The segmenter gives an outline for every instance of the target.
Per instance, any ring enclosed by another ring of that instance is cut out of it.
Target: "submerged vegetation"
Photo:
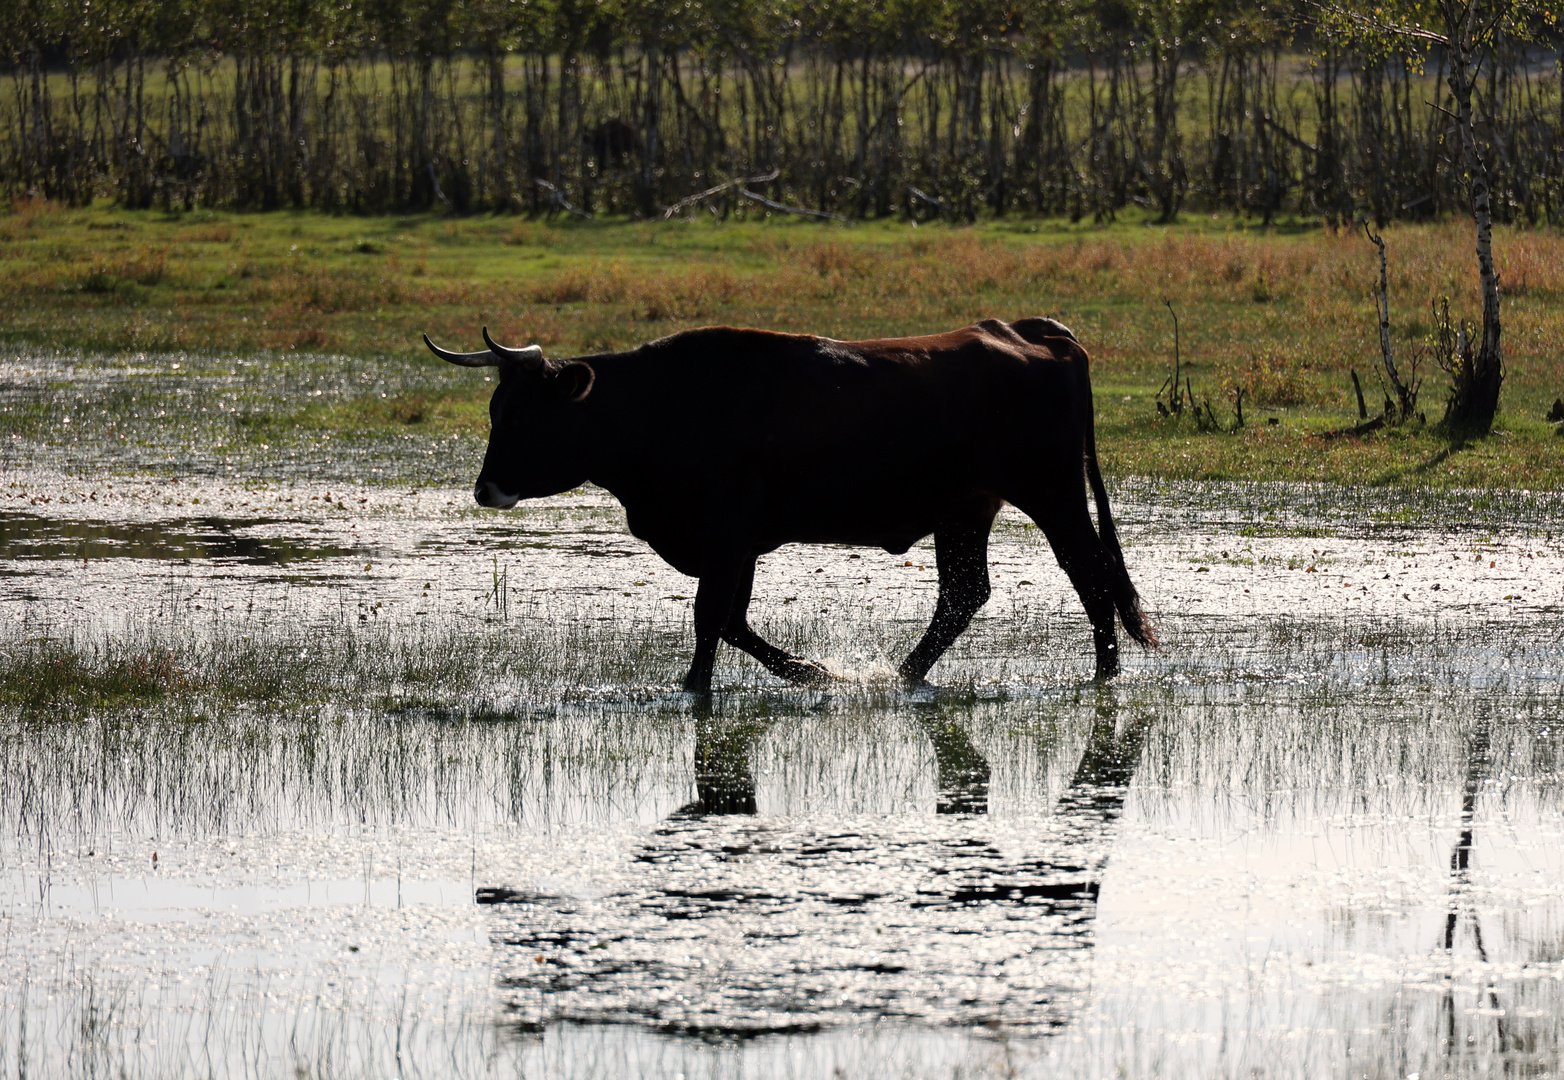
[[[138,632],[78,633],[0,639],[0,721],[212,721],[236,715],[396,715],[483,720],[544,715],[593,701],[631,709],[657,702],[682,710],[687,699],[678,692],[691,632],[681,621],[633,613],[601,619],[538,608],[511,622],[480,625],[447,619],[325,632],[318,626],[289,631],[274,619],[225,619],[194,630],[175,621],[143,626]],[[1277,615],[1250,620],[1248,655],[1210,650],[1228,635],[1198,620],[1172,619],[1174,655],[1158,658],[1137,651],[1131,657],[1129,682],[1140,695],[1152,687],[1341,676],[1344,664],[1388,692],[1406,675],[1413,655],[1417,677],[1449,689],[1505,682],[1511,667],[1546,664],[1558,645],[1507,638],[1501,653],[1483,653],[1483,629],[1411,619],[1363,619],[1344,614],[1325,617]],[[1014,611],[987,620],[943,662],[932,702],[968,703],[1060,692],[1089,670],[1090,649],[1073,614]],[[850,659],[843,678],[807,698],[877,709],[909,696],[895,669],[896,658],[922,625],[904,613],[831,611],[829,616],[771,616],[768,631],[804,654]],[[799,697],[737,654],[723,653],[723,690],[736,695]]]
[[[127,719],[207,720],[250,708],[341,711],[347,704],[384,711],[430,708],[463,712],[517,708],[517,697],[590,695],[591,688],[609,683],[639,685],[665,669],[670,684],[678,658],[677,628],[652,628],[640,620],[598,624],[523,617],[502,630],[476,628],[468,622],[438,619],[412,627],[290,628],[273,618],[241,618],[195,627],[177,620],[149,624],[130,632],[18,637],[0,644],[0,716],[21,720],[81,720],[109,715]]]

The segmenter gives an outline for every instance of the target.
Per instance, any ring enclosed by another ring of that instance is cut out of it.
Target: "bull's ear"
[[[550,377],[550,385],[556,394],[565,399],[578,402],[586,398],[591,391],[595,382],[595,372],[589,364],[579,361],[572,361],[563,365]]]

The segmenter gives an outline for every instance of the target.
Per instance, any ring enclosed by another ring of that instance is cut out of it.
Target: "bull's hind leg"
[[[1096,656],[1096,679],[1109,679],[1119,672],[1119,650],[1116,633],[1116,613],[1112,591],[1115,570],[1109,554],[1094,526],[1088,511],[1084,490],[1053,491],[1044,496],[1014,499],[1015,505],[1035,521],[1045,534],[1058,562],[1080,597],[1092,627]]]
[[[756,562],[751,558],[745,573],[741,575],[722,640],[752,656],[774,675],[795,683],[807,685],[827,681],[831,676],[818,664],[792,654],[767,642],[750,627],[747,621],[747,610],[751,599]]]
[[[968,627],[974,615],[987,601],[991,592],[987,561],[988,538],[998,505],[990,505],[960,522],[942,527],[935,532],[936,565],[939,577],[939,594],[933,619],[922,639],[899,668],[900,674],[910,682],[921,683],[932,667],[961,633]]]

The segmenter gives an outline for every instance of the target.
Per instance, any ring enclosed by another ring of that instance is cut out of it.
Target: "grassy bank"
[[[247,357],[273,371],[319,366],[324,353],[414,369],[436,364],[417,342],[424,331],[452,348],[472,348],[486,323],[502,342],[537,342],[556,355],[622,348],[690,326],[730,323],[849,338],[939,331],[995,315],[1053,314],[1072,325],[1093,354],[1102,452],[1110,472],[1183,478],[1312,479],[1357,483],[1552,488],[1564,487],[1564,444],[1543,416],[1564,387],[1564,237],[1534,232],[1501,233],[1496,248],[1505,287],[1507,377],[1498,433],[1458,446],[1419,424],[1361,438],[1321,439],[1357,419],[1349,371],[1356,369],[1376,412],[1378,340],[1370,289],[1377,273],[1374,250],[1359,234],[1328,232],[1306,223],[1260,231],[1232,219],[1192,218],[1172,229],[1136,223],[1102,227],[1014,221],[962,229],[881,222],[846,228],[802,222],[545,223],[509,217],[359,217],[294,214],[157,213],[23,203],[0,215],[0,337],[12,350],[79,350],[95,354],[190,352]],[[1449,294],[1454,316],[1477,314],[1469,228],[1460,222],[1390,231],[1392,332],[1403,367],[1428,344],[1431,300]],[[458,373],[432,393],[309,404],[281,393],[245,418],[250,428],[358,431],[423,424],[476,439],[485,433],[484,383]],[[1191,420],[1158,417],[1156,392],[1171,369],[1173,338],[1165,298],[1180,314],[1183,358],[1197,398],[1208,399],[1222,431],[1200,432]],[[1422,403],[1431,422],[1441,414],[1446,376],[1427,360]],[[1237,388],[1243,388],[1246,425],[1232,431]]]

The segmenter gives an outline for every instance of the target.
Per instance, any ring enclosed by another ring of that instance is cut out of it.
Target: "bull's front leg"
[[[694,622],[696,637],[695,654],[682,688],[687,692],[710,694],[717,646],[728,623],[735,599],[743,579],[744,564],[742,560],[722,560],[700,575],[694,606]],[[749,560],[750,572],[753,573],[753,560]]]
[[[756,560],[750,559],[746,563],[738,583],[730,609],[727,625],[722,634],[723,640],[753,657],[774,675],[799,685],[819,685],[830,681],[834,677],[818,664],[790,653],[769,643],[753,630],[747,622],[747,611],[751,600]]]
[[[751,556],[726,561],[700,575],[694,607],[696,638],[695,656],[683,686],[686,692],[710,693],[718,641],[725,641],[751,655],[773,674],[796,684],[811,685],[827,682],[833,677],[821,666],[770,644],[748,627],[747,618],[756,560]]]

